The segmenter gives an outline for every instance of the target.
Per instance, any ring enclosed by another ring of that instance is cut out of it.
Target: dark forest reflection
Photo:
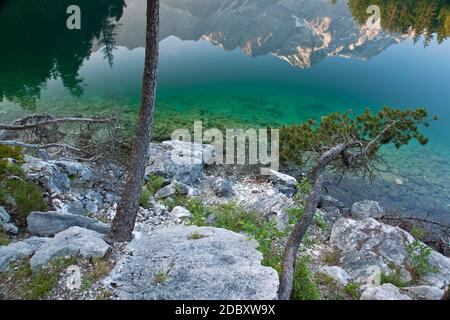
[[[69,89],[72,95],[79,96],[83,94],[83,80],[79,78],[78,72],[84,60],[90,56],[94,40],[98,39],[104,45],[106,57],[112,63],[111,51],[114,46],[114,37],[113,31],[123,13],[124,1],[120,0],[97,1],[87,0],[2,0],[0,8],[0,102],[5,98],[26,107],[31,108],[35,106],[41,90],[45,86],[47,79],[60,77],[65,87]],[[74,4],[81,6],[83,14],[81,30],[71,31],[66,28],[67,7]]]
[[[426,46],[435,36],[440,43],[450,37],[450,2],[447,0],[350,0],[349,3],[350,10],[359,23],[365,23],[367,19],[367,8],[371,5],[376,5],[380,7],[381,11],[381,26],[385,31],[404,34],[411,34],[416,41],[423,35]]]

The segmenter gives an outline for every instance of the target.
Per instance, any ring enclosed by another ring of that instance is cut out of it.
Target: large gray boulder
[[[398,288],[391,284],[388,283],[381,286],[377,286],[369,287],[361,294],[361,300],[413,300],[408,295],[401,293]]]
[[[202,145],[194,143],[186,143],[178,141],[166,141],[160,144],[150,144],[150,159],[146,171],[146,175],[153,173],[172,180],[177,180],[190,185],[197,183],[202,179],[204,165],[212,161],[212,160],[215,155],[215,148],[208,145]]]
[[[32,235],[47,236],[52,236],[71,227],[76,226],[96,231],[97,232],[105,234],[109,232],[109,225],[102,223],[95,219],[79,215],[57,212],[31,212],[27,218],[27,224],[28,230]]]
[[[355,280],[362,281],[368,277],[368,271],[374,267],[378,267],[383,273],[394,273],[400,267],[400,274],[403,280],[407,281],[411,280],[411,276],[408,271],[408,247],[415,239],[407,232],[397,227],[390,226],[371,218],[360,221],[346,218],[340,218],[334,225],[331,233],[330,242],[338,247],[342,252],[341,265]],[[450,259],[433,250],[428,260],[430,265],[435,269],[435,272],[431,272],[420,278],[420,284],[443,288],[450,279]]]
[[[68,255],[86,258],[104,257],[110,248],[110,246],[103,240],[102,235],[94,231],[78,227],[72,227],[59,233],[54,237],[45,242],[34,254],[30,260],[31,269],[34,271],[40,268],[51,261],[54,258]]]
[[[6,271],[8,267],[11,262],[33,255],[35,251],[39,249],[42,245],[48,241],[48,238],[31,237],[22,241],[12,243],[7,246],[0,246],[0,272]]]
[[[382,218],[385,213],[384,209],[378,202],[369,200],[365,200],[363,201],[357,202],[352,205],[351,212],[351,216],[353,219],[360,220],[371,218],[377,219]]]
[[[121,299],[154,300],[172,300],[247,299],[251,300],[264,299],[272,300],[277,298],[277,294],[279,282],[277,272],[271,268],[261,266],[262,254],[256,250],[258,243],[245,236],[227,230],[207,227],[182,226],[158,230],[151,234],[143,234],[135,238],[127,247],[129,254],[125,254],[117,263],[105,283],[113,289],[116,298]]]
[[[444,294],[444,290],[435,287],[423,285],[422,286],[418,286],[402,288],[402,291],[409,295],[409,296],[414,298],[416,300],[441,300]]]

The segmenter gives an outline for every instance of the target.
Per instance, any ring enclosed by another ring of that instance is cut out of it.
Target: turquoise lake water
[[[345,0],[334,5],[327,1],[299,1],[298,5],[274,1],[258,6],[224,7],[219,5],[200,10],[196,0],[186,2],[162,0],[160,58],[157,103],[157,118],[182,123],[184,119],[215,118],[232,123],[260,126],[298,123],[309,118],[317,119],[330,112],[351,110],[356,114],[369,107],[375,110],[385,105],[401,108],[425,107],[433,114],[441,119],[425,132],[431,141],[425,148],[413,145],[396,154],[388,148],[384,152],[391,165],[374,184],[362,186],[350,178],[332,192],[349,202],[370,197],[381,201],[387,206],[416,214],[429,214],[443,220],[450,218],[450,40],[439,44],[433,40],[426,48],[421,40],[415,43],[408,35],[392,34],[382,29],[372,34],[360,29],[352,16]],[[62,18],[30,22],[24,18],[39,12],[52,12],[48,1],[36,0],[37,8],[19,0],[14,7],[7,4],[0,7],[0,27],[13,24],[16,28],[0,29],[0,109],[0,121],[6,122],[29,112],[47,112],[59,114],[92,114],[118,107],[123,115],[133,119],[138,110],[144,57],[145,0],[126,0],[127,7],[121,7],[121,1],[110,1],[112,8],[103,5],[94,13],[90,11],[88,29],[80,36],[66,30],[54,31],[56,25],[60,26],[66,16],[62,10]],[[115,31],[105,36],[108,25]],[[111,47],[110,55],[106,54],[105,45]],[[81,9],[85,2],[79,0]]]

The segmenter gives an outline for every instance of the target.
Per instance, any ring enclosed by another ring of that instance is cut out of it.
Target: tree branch
[[[114,121],[115,119],[114,117],[102,118],[86,118],[68,117],[63,118],[59,118],[42,121],[30,124],[17,125],[13,124],[0,124],[0,130],[5,130],[14,131],[31,129],[44,126],[62,123],[73,123],[77,122],[92,123],[98,123],[96,124],[104,123],[108,123]],[[32,117],[27,117],[27,120],[34,118]],[[21,120],[13,122],[16,123]]]
[[[41,149],[60,148],[65,149],[77,152],[81,152],[87,154],[89,154],[88,153],[80,149],[66,144],[62,144],[54,143],[40,145],[36,144],[31,144],[14,141],[1,141],[0,139],[0,145],[4,145],[17,147],[33,149]]]

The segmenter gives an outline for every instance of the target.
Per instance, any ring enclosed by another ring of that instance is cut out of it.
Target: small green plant
[[[207,219],[212,213],[211,208],[205,205],[200,199],[195,198],[191,198],[185,202],[185,206],[191,213],[190,225],[202,226],[206,226],[207,224]]]
[[[436,268],[430,265],[429,258],[433,250],[427,246],[417,239],[415,239],[412,243],[408,244],[406,248],[407,254],[406,261],[407,259],[407,266],[415,282],[419,281],[423,276],[429,273],[436,272]]]
[[[0,146],[0,205],[4,206],[10,213],[15,222],[21,225],[25,225],[25,219],[28,214],[33,211],[45,211],[49,209],[43,199],[42,193],[38,186],[26,180],[22,167],[19,165],[23,163],[23,156],[20,148],[14,148],[6,146]]]
[[[425,236],[425,232],[423,230],[416,226],[413,226],[411,230],[411,234],[415,239],[422,240]]]
[[[2,226],[0,224],[0,246],[5,246],[9,245],[11,241],[9,239],[5,234]]]
[[[148,187],[144,185],[141,192],[140,199],[140,206],[143,208],[148,209],[150,206],[150,200],[152,195],[149,188]]]
[[[9,271],[2,274],[2,277],[9,275],[12,280],[11,291],[10,295],[17,299],[35,300],[44,299],[49,295],[59,280],[61,272],[62,272],[69,266],[77,263],[77,259],[72,257],[68,259],[61,257],[52,260],[47,266],[33,273],[30,266],[29,258],[25,258],[21,260],[13,262],[10,266]]]
[[[339,266],[341,265],[341,261],[342,253],[340,249],[336,246],[333,246],[331,251],[324,255],[323,259],[324,263],[330,266]]]
[[[166,268],[156,271],[153,275],[153,281],[157,284],[162,284],[167,281],[169,275],[173,268],[175,264],[175,260],[172,260]]]
[[[194,232],[190,235],[189,234],[188,240],[197,240],[202,239],[208,237],[205,235],[203,235],[196,231]]]
[[[389,283],[399,288],[401,288],[409,286],[411,284],[407,281],[403,280],[400,273],[400,269],[398,269],[394,271],[396,272],[386,273],[382,273],[381,276],[381,284]]]
[[[147,181],[147,185],[149,190],[152,195],[156,194],[156,192],[160,190],[163,186],[166,181],[164,178],[153,173],[151,173],[146,177],[148,177]]]
[[[418,282],[425,274],[436,272],[436,268],[430,265],[429,258],[432,253],[432,249],[427,246],[420,241],[425,237],[425,233],[419,228],[413,225],[411,232],[415,240],[406,246],[406,262],[408,271],[412,274],[413,282]]]
[[[87,289],[91,287],[96,282],[105,276],[108,275],[112,268],[112,267],[111,263],[107,260],[102,258],[93,258],[91,262],[92,268],[92,269],[87,275],[83,277],[82,284],[83,289]]]
[[[307,196],[311,193],[312,189],[312,187],[310,183],[308,178],[304,177],[303,177],[301,181],[297,184],[297,191],[295,195],[294,196],[294,201],[301,206],[304,206]]]
[[[140,206],[146,209],[150,209],[150,200],[156,193],[158,191],[162,188],[165,182],[165,179],[153,173],[150,173],[147,177],[146,181],[141,191],[140,200]]]
[[[361,295],[360,288],[360,284],[355,282],[349,282],[348,284],[344,286],[344,292],[353,300],[359,300]]]
[[[319,290],[316,284],[312,279],[312,274],[309,269],[309,265],[310,261],[309,257],[305,256],[297,257],[297,261],[295,269],[294,276],[292,295],[292,300],[320,300],[320,295]]]
[[[316,213],[314,216],[314,221],[317,226],[324,232],[326,232],[329,230],[329,226],[322,214],[320,212],[316,212]]]
[[[304,209],[295,207],[296,208],[290,208],[286,210],[286,211],[288,215],[288,221],[290,225],[294,225],[302,216],[304,212]]]

